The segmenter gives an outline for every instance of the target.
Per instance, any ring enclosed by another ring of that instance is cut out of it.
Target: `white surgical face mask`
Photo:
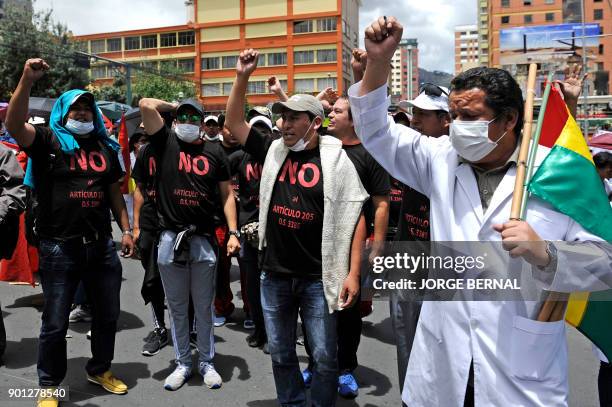
[[[94,129],[94,122],[81,122],[76,120],[68,119],[64,127],[69,131],[74,134],[79,135],[85,135],[91,133]]]
[[[175,125],[175,131],[179,139],[183,141],[188,143],[192,143],[196,141],[200,138],[200,127],[196,125],[188,124],[179,124],[181,123]]]
[[[604,180],[604,185],[606,192],[608,195],[612,194],[612,178],[608,178]]]
[[[450,140],[453,146],[459,155],[470,162],[476,162],[484,158],[496,148],[499,142],[507,133],[506,131],[496,142],[489,139],[488,134],[489,124],[497,119],[498,116],[489,121],[484,120],[470,121],[453,120],[450,125]]]
[[[305,150],[305,149],[310,139],[307,141],[303,140],[310,130],[314,122],[314,118],[310,124],[303,137],[298,140],[294,145],[290,146],[288,146],[289,150],[293,151],[294,152],[299,152]]]

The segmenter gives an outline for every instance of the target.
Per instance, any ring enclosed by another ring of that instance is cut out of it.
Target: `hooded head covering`
[[[80,148],[78,143],[73,134],[64,127],[66,118],[71,105],[83,95],[89,96],[92,106],[94,129],[93,133],[95,137],[99,138],[104,144],[115,151],[120,150],[120,145],[116,142],[108,137],[107,134],[102,114],[94,102],[93,94],[79,89],[75,89],[63,93],[56,101],[52,109],[50,119],[50,127],[57,138],[63,151],[72,154],[76,150]]]

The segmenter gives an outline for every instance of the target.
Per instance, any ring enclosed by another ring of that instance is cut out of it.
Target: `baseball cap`
[[[423,84],[421,87],[419,96],[413,100],[404,100],[399,102],[399,107],[405,110],[409,107],[416,107],[425,110],[441,110],[449,112],[449,96],[448,98],[449,90],[445,87],[429,84]]]
[[[92,104],[93,106],[95,100],[93,94],[90,92],[85,92],[75,96],[70,103],[70,105],[72,105],[78,100],[82,98],[86,99],[88,103]]]
[[[257,116],[262,116],[266,117],[271,120],[272,116],[272,114],[269,108],[265,106],[254,106],[248,111],[247,116],[250,120],[251,119]]]
[[[214,121],[216,124],[220,124],[219,123],[218,117],[213,115],[209,115],[204,118],[204,123],[206,123],[210,121]]]
[[[179,112],[180,111],[182,107],[187,106],[191,107],[197,111],[200,116],[203,116],[204,114],[202,106],[199,102],[194,99],[190,98],[191,99],[186,99],[180,102],[180,103],[177,108],[177,112]]]
[[[270,119],[264,116],[259,115],[254,117],[249,121],[249,125],[252,126],[256,124],[257,123],[262,123],[266,125],[271,131],[273,127]]]
[[[305,94],[297,94],[292,96],[285,102],[277,101],[272,106],[272,113],[279,114],[286,110],[290,110],[298,112],[307,112],[320,117],[323,121],[325,118],[323,107],[318,99],[311,95]]]

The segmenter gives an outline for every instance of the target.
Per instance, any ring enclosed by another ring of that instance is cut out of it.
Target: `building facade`
[[[288,93],[317,93],[327,87],[337,88],[339,92],[345,91],[353,80],[350,66],[351,50],[358,46],[359,14],[360,0],[194,0],[186,2],[187,24],[178,26],[94,34],[77,37],[86,44],[88,52],[104,57],[150,68],[174,67],[183,70],[197,85],[199,95],[208,110],[224,110],[235,75],[235,68],[239,52],[247,47],[260,50],[259,66],[252,76],[249,84],[247,97],[250,104],[266,104],[274,99],[267,86],[267,77],[275,75]],[[105,63],[97,63],[91,67],[91,77],[99,84],[113,82],[114,70]]]
[[[410,39],[402,39],[393,57],[392,62],[393,67],[391,73],[390,83],[391,93],[394,99],[407,100],[415,98],[418,94],[419,85],[418,58],[418,43],[415,37]]]
[[[488,34],[489,66],[509,69],[519,80],[526,77],[529,62],[539,63],[541,68],[554,68],[561,76],[564,66],[575,63],[582,65],[583,48],[581,39],[582,11],[584,7],[584,21],[587,26],[595,24],[599,26],[595,35],[612,34],[612,3],[606,0],[488,0]],[[589,72],[588,87],[590,96],[610,94],[609,73],[612,69],[612,35],[597,38],[589,38],[586,42],[587,65],[585,69]],[[525,27],[532,30],[538,26],[537,32],[525,31],[522,35],[523,49],[508,50],[504,45],[501,33],[512,28]],[[555,44],[551,47],[547,46],[533,52],[536,44],[546,40],[546,36],[554,30],[565,30],[563,41],[549,40],[546,44]],[[544,79],[538,78],[538,96],[543,88]],[[483,38],[483,31],[478,34]],[[570,47],[573,41],[574,48]]]
[[[478,51],[479,65],[484,66],[489,66],[489,0],[478,0]]]
[[[479,57],[479,34],[477,25],[463,25],[455,27],[455,75],[468,69],[479,66],[480,62]]]

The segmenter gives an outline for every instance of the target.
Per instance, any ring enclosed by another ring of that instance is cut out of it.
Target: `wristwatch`
[[[550,241],[546,241],[546,253],[548,254],[549,258],[549,263],[545,266],[538,266],[539,269],[543,271],[550,272],[555,271],[557,267],[557,250],[555,245]]]
[[[127,229],[122,232],[122,235],[130,235],[128,236],[133,237],[133,233],[132,229]]]
[[[238,230],[231,230],[228,232],[230,236],[234,236],[238,239],[240,239],[241,235],[240,231]]]

